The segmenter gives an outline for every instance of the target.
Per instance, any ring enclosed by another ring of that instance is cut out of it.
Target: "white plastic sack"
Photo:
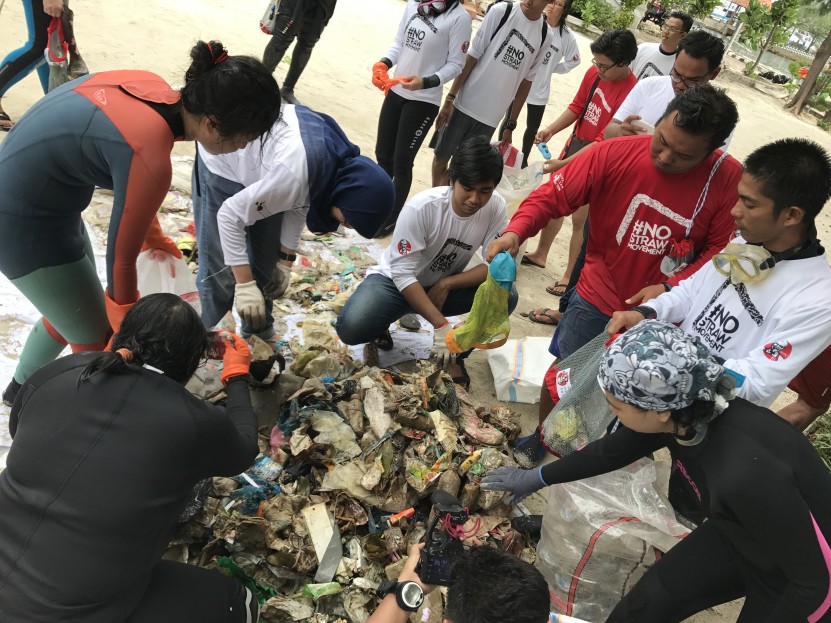
[[[268,2],[267,7],[260,21],[260,28],[262,32],[269,35],[273,35],[276,25],[276,19],[280,3],[280,0]]]
[[[543,163],[538,161],[523,169],[521,163],[515,166],[504,166],[502,178],[496,188],[497,193],[505,199],[509,218],[515,213],[523,200],[535,189],[541,184],[544,176],[542,169]],[[519,269],[521,261],[525,253],[527,240],[521,246],[515,258],[517,269]]]
[[[196,284],[195,276],[183,258],[177,258],[159,249],[150,249],[140,253],[136,262],[138,290],[141,296],[163,292],[176,294],[196,308],[197,312],[201,311]]]
[[[487,358],[493,377],[498,400],[531,404],[538,403],[544,376],[555,357],[547,351],[551,339],[543,337],[526,337],[519,339],[510,339],[501,347],[487,351]]]
[[[666,552],[688,534],[688,530],[676,521],[674,513],[666,498],[659,492],[656,483],[667,483],[670,466],[644,458],[623,469],[586,479],[549,487],[548,502],[543,518],[542,536],[538,545],[536,565],[546,579],[549,586],[553,610],[589,621],[604,621],[618,602],[657,560],[656,549]]]

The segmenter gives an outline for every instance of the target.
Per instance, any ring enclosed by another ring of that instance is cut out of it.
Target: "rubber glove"
[[[173,240],[164,234],[159,223],[158,218],[154,218],[148,231],[141,249],[143,251],[150,249],[159,249],[177,258],[182,258],[182,253]]]
[[[431,354],[431,358],[436,361],[437,365],[442,368],[452,363],[455,359],[455,354],[450,351],[447,344],[447,335],[453,328],[449,322],[441,327],[434,329],[433,346]]]
[[[265,322],[265,317],[266,311],[265,304],[265,300],[256,283],[257,282],[253,280],[245,283],[237,283],[235,287],[236,309],[243,320],[254,329],[262,328]]]
[[[488,472],[481,480],[480,489],[489,490],[500,490],[509,492],[504,501],[509,504],[517,503],[532,493],[548,485],[543,481],[540,467],[527,470],[516,467],[504,466]]]
[[[124,318],[135,303],[135,301],[129,303],[121,304],[117,303],[111,299],[106,289],[105,290],[105,308],[109,321],[114,333],[117,333]],[[140,293],[136,292],[135,298],[137,302]]]
[[[221,338],[225,344],[223,359],[223,369],[221,375],[221,380],[224,386],[229,379],[234,377],[248,374],[251,361],[251,352],[247,343],[243,338],[226,330],[219,331]]]
[[[291,267],[278,262],[273,271],[269,283],[264,287],[263,292],[264,296],[273,299],[279,299],[284,295],[291,281]]]
[[[372,84],[381,90],[385,90],[387,81],[390,80],[388,72],[389,68],[384,62],[380,61],[374,64],[372,68]]]

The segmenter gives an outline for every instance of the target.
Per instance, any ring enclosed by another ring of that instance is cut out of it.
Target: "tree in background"
[[[807,75],[791,101],[784,107],[796,115],[799,115],[808,103],[808,99],[812,96],[818,80],[831,56],[831,30],[829,30],[814,59]],[[827,16],[831,11],[831,0],[820,0],[817,2],[811,2],[810,5],[814,7],[819,14]]]
[[[756,60],[744,71],[745,75],[751,76],[759,63],[764,52],[773,45],[784,45],[788,39],[787,30],[795,20],[800,0],[779,0],[773,3],[770,9],[765,7],[757,0],[750,0],[748,8],[738,17],[744,26],[743,39],[749,43],[751,48],[759,51]]]
[[[683,0],[680,2],[672,2],[672,10],[678,10],[688,14],[692,17],[698,19],[703,19],[711,14],[715,8],[722,5],[721,0]]]

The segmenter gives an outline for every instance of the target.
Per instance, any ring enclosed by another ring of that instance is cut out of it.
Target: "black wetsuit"
[[[18,623],[71,621],[89,623],[192,621],[209,622],[251,621],[251,614],[244,612],[244,587],[217,572],[160,560],[179,515],[195,483],[208,476],[233,475],[245,470],[257,455],[256,422],[244,376],[227,382],[228,408],[217,407],[198,400],[177,383],[155,371],[133,365],[127,374],[99,374],[79,383],[80,374],[100,353],[71,354],[40,369],[23,385],[12,410],[12,420],[17,426],[5,471],[0,476],[0,620]]]
[[[665,446],[671,451],[673,467],[681,473],[708,520],[666,554],[622,600],[606,621],[641,623],[668,623],[681,620],[714,605],[746,595],[740,623],[831,622],[831,474],[805,436],[771,411],[737,398],[723,414],[711,423],[705,439],[696,446],[681,446],[671,434],[641,434],[623,428],[542,469],[542,478],[549,484],[576,480],[612,471]]]

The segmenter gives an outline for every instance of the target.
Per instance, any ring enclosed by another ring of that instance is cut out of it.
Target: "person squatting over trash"
[[[456,77],[462,70],[471,35],[471,19],[458,0],[408,0],[392,45],[381,60],[373,65],[372,84],[383,91],[385,96],[379,117],[375,152],[378,163],[392,178],[396,193],[395,205],[392,213],[379,231],[379,235],[390,234],[411,189],[414,160],[439,110],[442,94],[442,85]],[[388,69],[396,65],[395,78],[389,79]]]
[[[170,187],[172,172],[170,154],[174,141],[199,140],[205,150],[217,153],[233,152],[269,129],[279,115],[279,91],[275,80],[256,58],[229,55],[220,42],[199,42],[191,49],[191,62],[181,92],[173,89],[157,75],[146,71],[128,70],[97,73],[59,87],[35,104],[0,146],[0,270],[43,315],[29,335],[13,378],[3,395],[4,404],[11,404],[20,386],[34,370],[57,357],[68,343],[74,351],[103,349],[128,310],[139,299],[135,261],[142,248],[158,248],[178,257],[182,254],[162,232],[155,215]],[[107,242],[107,290],[102,292],[88,235],[82,217],[96,186],[113,190],[114,198]]]
[[[540,571],[528,563],[492,547],[482,546],[467,550],[453,565],[444,608],[441,619],[444,623],[546,623],[549,619],[549,597],[546,582]],[[410,547],[408,558],[397,580],[381,584],[377,592],[382,600],[375,612],[367,619],[367,623],[406,623],[421,604],[425,596],[437,588],[422,581],[416,570],[423,544]]]
[[[213,475],[236,475],[249,466],[258,453],[256,417],[250,402],[247,379],[251,356],[246,342],[226,331],[219,335],[224,347],[222,379],[227,395],[227,407],[215,406],[194,397],[183,386],[205,359],[209,338],[194,308],[173,294],[153,294],[139,300],[126,315],[113,341],[113,353],[75,353],[42,367],[25,382],[10,415],[10,429],[14,439],[0,482],[0,599],[4,621],[51,623],[56,621],[153,623],[194,620],[203,623],[250,623],[257,620],[258,604],[249,589],[219,572],[161,559],[178,518],[196,483]]]
[[[688,334],[699,337],[713,354],[723,359],[726,367],[745,377],[736,395],[768,408],[788,383],[831,343],[831,270],[825,257],[825,250],[817,237],[815,220],[831,196],[831,158],[819,145],[805,139],[785,139],[760,147],[747,157],[738,187],[739,198],[732,211],[738,236],[706,264],[669,291],[651,299],[626,301],[640,304],[632,310],[615,312],[608,328],[611,335],[631,327],[648,317],[678,324]],[[812,420],[791,422],[803,428]]]
[[[193,178],[193,202],[198,246],[200,250],[197,283],[205,327],[212,328],[235,304],[242,321],[242,333],[268,339],[274,335],[271,300],[282,297],[289,285],[303,226],[318,234],[336,231],[340,225],[354,229],[365,238],[372,238],[393,209],[394,191],[389,176],[354,145],[332,118],[304,107],[284,104],[279,118],[263,137],[232,153],[215,154],[199,143]]]
[[[718,149],[737,124],[738,113],[734,102],[722,91],[709,85],[687,89],[669,104],[653,135],[640,135],[602,142],[583,152],[524,200],[504,234],[488,246],[488,260],[504,249],[515,255],[522,241],[538,232],[550,219],[569,214],[582,205],[590,204],[589,231],[585,265],[565,313],[555,332],[549,350],[562,360],[603,332],[613,312],[626,307],[624,300],[648,291],[665,290],[692,274],[728,243],[734,224],[730,211],[737,201],[737,185],[741,175],[741,163]],[[538,463],[545,453],[539,430],[517,442],[516,451],[529,466]],[[554,406],[546,386],[542,386],[539,413],[541,423]]]
[[[353,345],[373,341],[379,349],[388,350],[394,346],[389,331],[389,325],[410,312],[419,314],[434,326],[434,350],[446,352],[445,337],[452,328],[446,317],[470,312],[477,288],[487,279],[488,265],[481,264],[466,270],[477,249],[481,248],[483,255],[487,246],[507,225],[506,202],[495,190],[502,176],[503,162],[498,150],[484,136],[476,136],[463,142],[450,162],[449,172],[451,185],[429,189],[416,195],[406,203],[397,221],[391,243],[385,250],[377,267],[373,268],[348,300],[337,319],[336,332],[345,344]],[[518,294],[514,286],[508,298],[509,314],[517,304]]]
[[[708,520],[668,551],[621,600],[607,619],[609,623],[677,623],[707,608],[745,596],[745,601],[738,622],[787,621],[831,622],[831,474],[807,438],[774,413],[735,396],[735,376],[719,364],[700,339],[661,321],[646,319],[611,343],[601,363],[598,379],[613,413],[626,426],[546,466],[529,470],[504,466],[485,475],[480,488],[507,491],[514,502],[548,485],[591,477],[619,469],[666,446],[674,463],[682,468],[689,493],[695,497]]]

